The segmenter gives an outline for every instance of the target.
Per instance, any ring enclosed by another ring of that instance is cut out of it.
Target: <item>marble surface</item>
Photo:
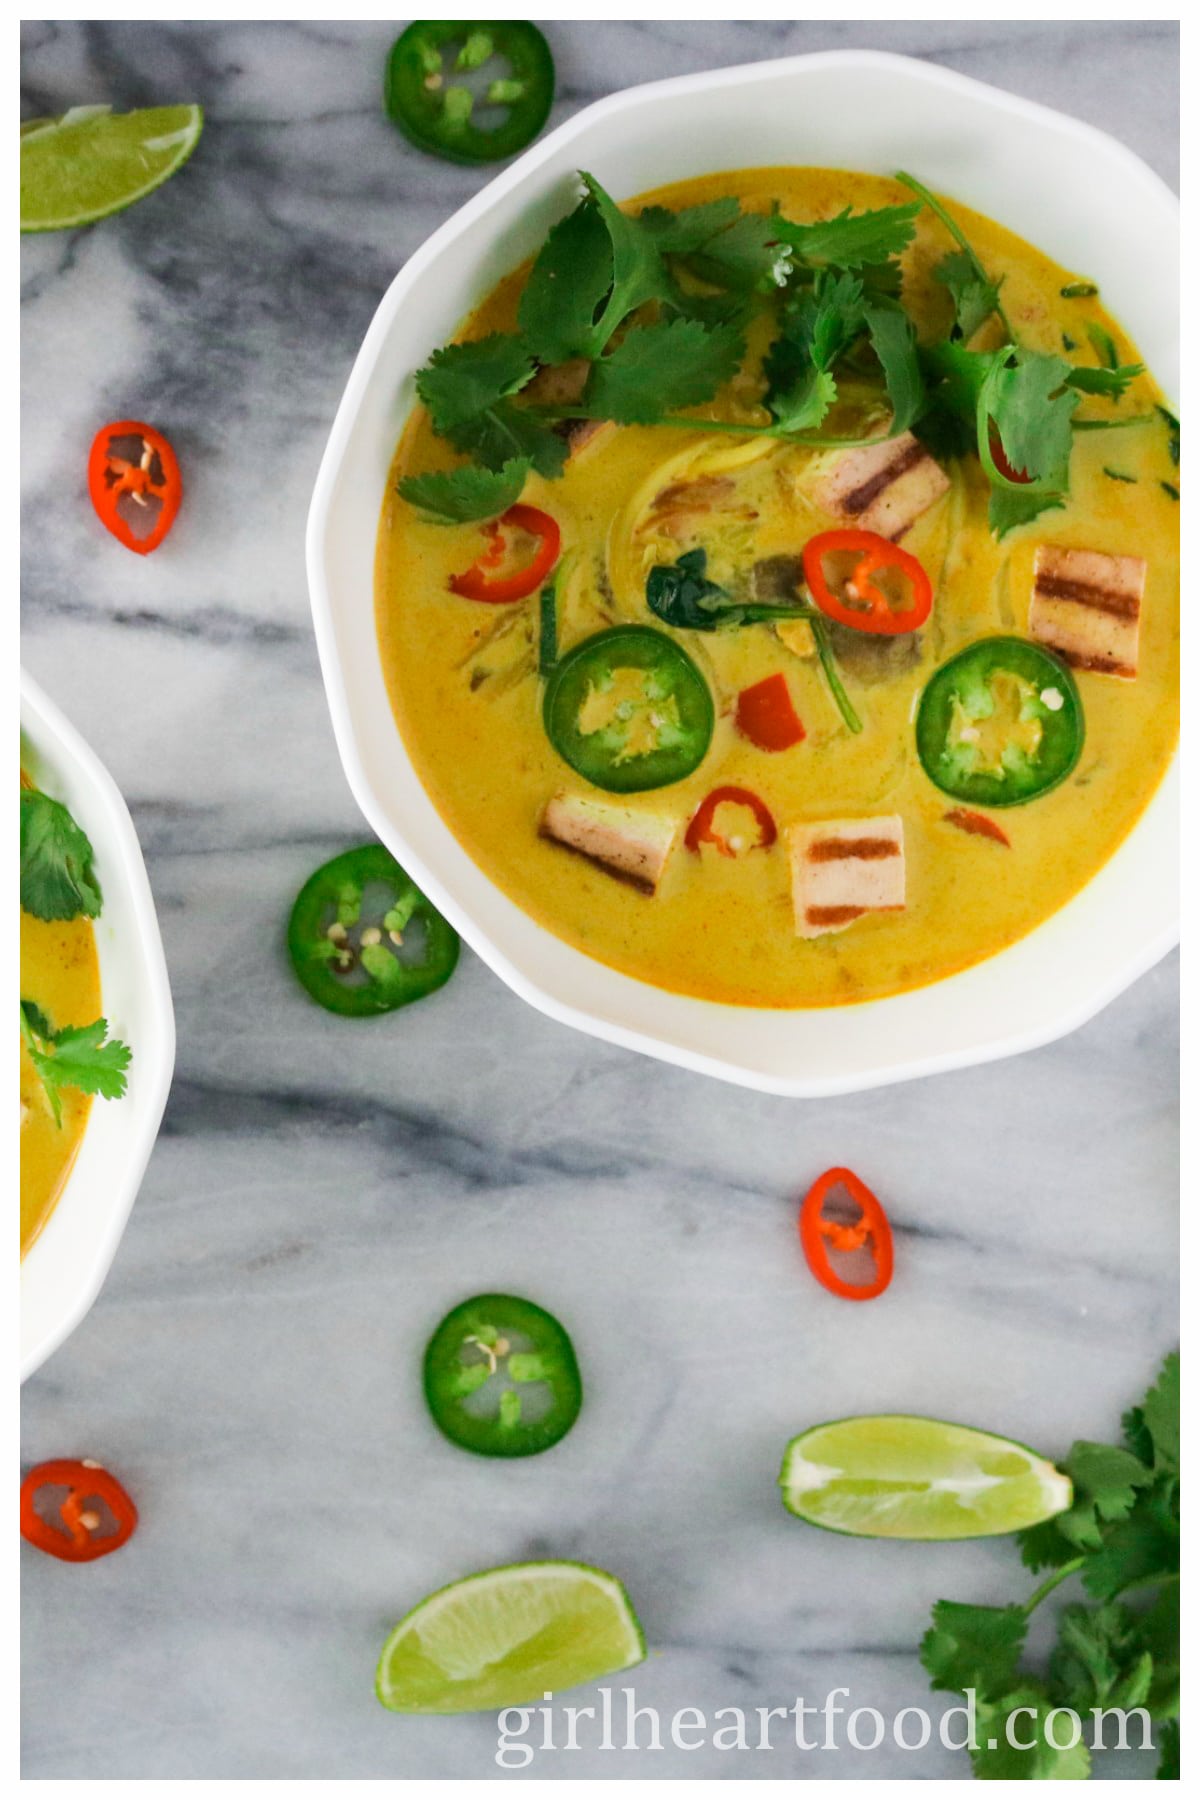
[[[638,1702],[664,1709],[819,1703],[836,1686],[887,1713],[927,1697],[915,1648],[938,1596],[1002,1600],[1023,1589],[1009,1543],[890,1547],[826,1538],[786,1518],[773,1487],[783,1441],[813,1420],[866,1409],[962,1416],[1061,1453],[1075,1435],[1106,1436],[1176,1337],[1176,965],[1168,960],[1073,1038],[1023,1058],[860,1097],[808,1105],[761,1098],[610,1049],[540,1018],[470,956],[437,1000],[372,1026],[347,1025],[312,1008],[285,967],[280,925],[310,868],[364,834],[334,753],[310,627],[303,563],[304,514],[328,425],[372,308],[400,262],[483,178],[412,152],[379,117],[377,87],[393,25],[28,25],[24,30],[23,113],[197,98],[209,112],[201,148],[176,183],[99,228],[23,243],[24,660],[106,759],[133,808],[157,897],[178,1012],[178,1071],[161,1138],[108,1283],[88,1320],[24,1389],[24,1459],[94,1453],[126,1476],[143,1518],[131,1548],[82,1571],[24,1551],[24,1774],[45,1777],[498,1777],[493,1719],[403,1720],[378,1708],[371,1675],[385,1630],[425,1592],[476,1567],[547,1554],[591,1560],[622,1575],[640,1609],[652,1655],[634,1679]],[[1172,23],[630,24],[549,25],[561,76],[555,118],[633,80],[834,44],[912,51],[1113,128],[1169,180],[1176,178],[1177,34]],[[581,1424],[550,1456],[500,1468],[454,1451],[427,1421],[416,1375],[424,1338],[450,1303],[487,1286],[530,1293],[570,1322],[588,1383]],[[823,1166],[850,1160],[889,1202],[898,1237],[898,1274],[886,1302],[856,1310],[827,1298],[803,1270],[793,1230],[797,1193]],[[101,536],[86,501],[81,446],[112,415],[145,415],[168,428],[187,474],[188,498],[167,549],[142,563]],[[538,1753],[530,1776],[946,1778],[966,1768],[950,1751],[600,1751]]]

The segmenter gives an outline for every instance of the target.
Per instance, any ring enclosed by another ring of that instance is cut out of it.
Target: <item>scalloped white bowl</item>
[[[479,954],[519,994],[551,1017],[622,1045],[771,1093],[806,1097],[845,1092],[979,1062],[1042,1044],[1080,1025],[1162,956],[1178,938],[1178,777],[1175,763],[1131,836],[1078,896],[1024,939],[971,969],[905,995],[849,1006],[790,1011],[734,1007],[666,993],[595,962],[529,919],[479,868],[436,811],[409,758],[389,705],[376,641],[373,568],[380,508],[395,442],[414,400],[413,372],[574,202],[576,169],[589,168],[617,198],[717,169],[791,163],[913,173],[1095,278],[1169,395],[1178,384],[1178,204],[1169,189],[1130,151],[1091,127],[964,77],[904,57],[854,51],[805,56],[683,77],[618,93],[580,112],[506,169],[421,246],[392,282],[366,335],[332,429],[309,511],[307,564],[316,636],[338,748],[353,792],[371,826]]]
[[[64,1341],[90,1308],[111,1265],[159,1129],[174,1067],[175,1025],[167,972],[152,895],[132,820],[115,782],[86,743],[24,670],[21,675],[22,759],[44,790],[67,805],[92,842],[104,903],[95,927],[103,1006],[111,1033],[133,1047],[127,1093],[119,1101],[94,1101],[80,1150],[56,1207],[20,1267],[20,1365],[22,1382]]]

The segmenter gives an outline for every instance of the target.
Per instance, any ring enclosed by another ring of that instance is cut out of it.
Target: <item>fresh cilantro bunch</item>
[[[107,1041],[107,1022],[102,1018],[84,1026],[70,1026],[55,1030],[48,1018],[31,1000],[20,1000],[20,1030],[28,1055],[41,1080],[56,1123],[61,1125],[61,1092],[65,1087],[106,1098],[121,1098],[127,1089],[126,1073],[131,1060],[130,1048],[118,1040]]]
[[[920,1651],[935,1690],[976,1693],[978,1749],[971,1752],[975,1773],[981,1779],[1082,1779],[1091,1772],[1088,1742],[1093,1708],[1145,1709],[1159,1727],[1160,1777],[1178,1779],[1179,1641],[1179,1355],[1171,1354],[1144,1400],[1123,1418],[1123,1443],[1116,1446],[1077,1442],[1061,1466],[1073,1482],[1074,1501],[1069,1511],[1019,1534],[1022,1559],[1029,1569],[1051,1571],[1025,1602],[996,1607],[939,1600]],[[1057,1622],[1057,1641],[1042,1672],[1033,1673],[1020,1666],[1031,1615],[1055,1588],[1076,1574],[1088,1599],[1065,1606]],[[1042,1724],[1055,1707],[1071,1708],[1086,1727],[1080,1745],[1060,1750],[1046,1740]],[[1019,1721],[1018,1738],[1037,1741],[1034,1749],[1014,1749],[1007,1741],[1005,1722],[1020,1707],[1035,1709]]]
[[[103,897],[94,871],[92,845],[65,805],[36,789],[20,787],[20,905],[33,916],[48,921],[69,920],[81,915],[94,919],[100,912]]]
[[[1073,431],[1129,424],[1130,419],[1075,419],[1081,393],[1118,401],[1142,365],[1120,365],[1112,339],[1096,325],[1088,327],[1097,363],[1078,364],[1021,346],[1002,302],[1001,284],[990,276],[960,227],[935,196],[909,175],[897,176],[917,196],[909,202],[822,221],[794,222],[778,211],[745,214],[732,196],[673,211],[657,206],[626,214],[592,175],[583,173],[581,200],[549,232],[521,293],[516,330],[439,349],[416,378],[435,431],[471,460],[450,473],[406,478],[398,491],[429,517],[450,524],[496,516],[516,499],[530,470],[554,480],[565,465],[564,421],[589,418],[647,427],[698,424],[687,411],[712,401],[746,361],[746,326],[756,311],[774,312],[777,328],[762,363],[763,399],[771,424],[705,422],[703,427],[780,437],[797,443],[841,447],[876,441],[882,414],[893,437],[913,428],[939,456],[977,453],[990,485],[990,522],[998,536],[1066,502]],[[926,207],[939,219],[957,244],[933,269],[953,312],[943,339],[921,346],[903,304],[901,258]],[[532,385],[540,369],[566,367],[580,377],[572,400],[540,403]],[[830,436],[820,431],[840,398],[863,402],[857,436]],[[999,347],[970,348],[990,319],[999,326]]]

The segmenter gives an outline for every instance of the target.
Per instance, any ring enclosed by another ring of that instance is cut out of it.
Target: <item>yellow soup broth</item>
[[[67,1180],[81,1144],[92,1102],[91,1096],[65,1086],[61,1091],[62,1125],[56,1124],[43,1086],[22,1041],[20,1055],[21,1131],[21,1254],[23,1258],[49,1218]],[[20,911],[20,968],[22,996],[31,997],[56,1027],[87,1024],[99,1017],[102,1011],[99,967],[92,924],[84,916],[65,922],[46,922]]]
[[[488,877],[549,931],[603,962],[659,987],[722,1002],[792,1008],[872,999],[932,982],[1001,950],[1067,902],[1113,853],[1148,803],[1175,746],[1178,717],[1178,504],[1161,484],[1176,478],[1158,426],[1075,434],[1069,502],[997,542],[987,527],[987,483],[974,457],[945,461],[951,488],[903,537],[934,583],[934,612],[921,632],[887,639],[843,632],[838,654],[844,682],[865,729],[846,731],[816,660],[789,647],[769,623],[721,633],[676,633],[712,687],[718,722],[702,766],[678,784],[627,797],[634,809],[687,821],[715,786],[739,785],[762,798],[780,828],[776,844],[731,856],[678,843],[652,897],[538,835],[542,807],[557,792],[598,794],[557,755],[543,728],[536,654],[538,597],[494,607],[451,594],[449,579],[475,562],[485,541],[479,526],[429,523],[393,492],[399,476],[455,466],[455,457],[418,408],[400,440],[377,539],[377,621],[383,667],[398,726],[423,783],[450,827]],[[772,440],[706,433],[699,417],[694,430],[622,426],[597,439],[552,483],[530,475],[522,500],[554,514],[571,558],[559,592],[559,653],[609,624],[634,622],[664,629],[646,610],[646,572],[701,543],[715,581],[776,556],[796,555],[808,539],[838,522],[816,507],[804,484],[821,452]],[[1051,793],[998,814],[1010,848],[946,822],[955,804],[923,772],[913,739],[916,702],[935,667],[980,636],[1027,633],[1035,551],[1043,543],[1146,559],[1137,679],[1079,671],[1087,739],[1074,773]],[[904,911],[869,913],[837,933],[805,939],[795,931],[786,828],[799,822],[887,815],[903,818],[908,897]],[[1088,357],[1088,321],[1111,332],[1123,363],[1138,353],[1096,298],[1061,298],[1074,274],[989,220],[953,207],[992,276],[1002,278],[1005,306],[1026,347],[1062,354],[1066,331]],[[747,210],[781,209],[800,221],[911,199],[894,181],[837,171],[781,168],[711,176],[643,197],[675,209],[734,194]],[[795,748],[769,754],[738,734],[734,716],[739,690],[781,671],[807,735]],[[930,271],[951,246],[943,227],[925,211],[904,259],[906,305],[918,325],[944,333],[948,299]],[[467,339],[513,328],[526,268],[503,281],[464,328]],[[712,419],[754,419],[761,382],[738,376],[707,411]],[[712,478],[719,505],[693,520],[675,516],[663,493]],[[1146,413],[1159,397],[1148,375],[1137,378],[1120,409]],[[1093,416],[1113,403],[1084,396]]]

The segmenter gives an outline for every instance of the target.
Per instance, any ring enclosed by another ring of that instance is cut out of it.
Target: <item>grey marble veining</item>
[[[143,1516],[131,1549],[82,1571],[24,1554],[24,1771],[27,1777],[498,1777],[492,1719],[408,1721],[383,1713],[370,1688],[384,1632],[420,1595],[473,1568],[548,1553],[590,1560],[621,1574],[641,1611],[653,1654],[633,1679],[640,1705],[782,1705],[841,1686],[886,1713],[927,1698],[915,1649],[936,1597],[1001,1600],[1023,1590],[1008,1543],[890,1547],[830,1539],[787,1520],[773,1487],[783,1441],[813,1420],[868,1409],[960,1416],[1061,1452],[1076,1435],[1106,1436],[1176,1337],[1176,964],[1167,961],[1075,1036],[1023,1059],[814,1106],[755,1097],[590,1041],[536,1016],[469,954],[442,996],[362,1028],[312,1008],[286,970],[280,930],[294,891],[316,862],[365,836],[336,759],[312,642],[303,568],[304,513],[329,422],[372,308],[399,264],[485,177],[419,156],[379,116],[377,84],[393,25],[154,25],[33,24],[24,28],[23,114],[198,98],[209,114],[201,148],[180,178],[125,215],[90,230],[23,243],[24,660],[100,751],[131,802],[159,906],[179,1018],[178,1073],[161,1138],[110,1278],[89,1319],[25,1388],[23,1456],[102,1455],[127,1477]],[[1165,177],[1176,178],[1177,32],[1172,23],[960,23],[610,23],[547,26],[560,67],[555,119],[632,80],[850,43],[911,51],[1114,128]],[[453,1451],[426,1420],[416,1375],[423,1340],[448,1305],[485,1286],[530,1293],[570,1323],[588,1384],[581,1424],[550,1456],[500,1468]],[[793,1227],[798,1192],[824,1165],[849,1160],[886,1196],[898,1234],[898,1273],[887,1300],[860,1310],[829,1300],[803,1271]],[[124,414],[161,421],[177,444],[189,492],[168,547],[143,562],[101,537],[85,497],[84,452],[99,421]],[[530,1776],[948,1778],[966,1765],[947,1751],[801,1754],[779,1750],[539,1753]]]

